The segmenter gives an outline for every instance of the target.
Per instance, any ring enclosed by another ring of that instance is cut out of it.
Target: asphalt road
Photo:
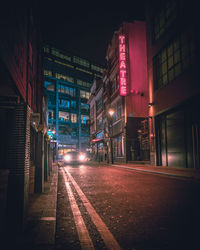
[[[64,166],[59,168],[59,174],[57,208],[56,243],[55,249],[77,249],[133,249],[140,250],[185,249],[189,250],[196,249],[200,249],[199,229],[200,225],[200,182],[195,181],[172,178],[165,176],[136,172],[137,171],[105,166],[91,166],[82,165],[78,166]]]

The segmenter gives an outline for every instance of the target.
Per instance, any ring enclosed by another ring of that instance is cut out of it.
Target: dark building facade
[[[50,46],[44,46],[44,83],[46,91],[48,104],[48,133],[57,146],[57,154],[59,158],[68,151],[75,150],[82,150],[84,151],[89,150],[89,114],[90,116],[89,106],[87,102],[90,96],[90,90],[93,80],[102,78],[103,67],[86,59],[60,50]]]
[[[200,100],[200,89],[198,73],[199,73],[199,37],[200,33],[198,15],[196,10],[194,1],[177,1],[155,1],[151,4],[147,4],[146,12],[147,30],[148,73],[148,78],[150,102],[149,114],[150,120],[151,162],[156,165],[171,166],[186,168],[200,168],[199,156],[200,130],[200,118],[199,114]]]
[[[44,187],[44,181],[48,178],[50,167],[50,160],[48,167],[45,163],[50,154],[44,147],[49,143],[45,141],[46,121],[46,117],[45,113],[46,107],[46,103],[43,90],[43,81],[42,60],[41,56],[42,50],[40,46],[41,42],[37,24],[35,21],[34,9],[30,6],[25,6],[21,7],[18,5],[14,7],[2,8],[3,12],[0,16],[0,32],[1,36],[0,45],[0,70],[1,74],[0,83],[0,113],[1,119],[0,126],[2,134],[0,146],[0,181],[1,185],[0,196],[0,229],[1,233],[6,227],[10,232],[16,233],[18,229],[22,229],[27,207],[29,195],[34,192],[42,192]]]

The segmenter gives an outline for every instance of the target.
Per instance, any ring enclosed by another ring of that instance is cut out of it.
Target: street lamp
[[[111,137],[111,131],[110,133],[111,127],[111,123],[114,113],[115,113],[113,109],[110,108],[108,111],[109,119],[107,120],[109,120],[108,124],[109,128],[109,132],[110,142],[111,161],[112,165],[114,163],[113,152],[113,146],[112,139],[113,133]]]

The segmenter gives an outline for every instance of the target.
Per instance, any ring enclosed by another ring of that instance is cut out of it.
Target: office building
[[[56,154],[60,157],[68,151],[75,150],[80,150],[85,151],[89,150],[89,105],[87,102],[90,96],[90,90],[93,80],[102,78],[103,67],[84,58],[76,55],[71,54],[50,46],[44,46],[44,83],[46,91],[48,106],[48,133],[57,146],[57,150]]]

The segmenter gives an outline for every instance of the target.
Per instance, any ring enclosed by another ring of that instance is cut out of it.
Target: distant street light
[[[114,163],[113,152],[113,145],[112,140],[113,132],[111,137],[111,128],[112,120],[114,113],[115,113],[113,109],[110,108],[108,111],[109,119],[108,118],[109,123],[108,121],[109,131],[110,143],[111,161],[112,165]]]
[[[109,116],[112,118],[114,114],[114,110],[113,109],[109,109],[108,112]]]

